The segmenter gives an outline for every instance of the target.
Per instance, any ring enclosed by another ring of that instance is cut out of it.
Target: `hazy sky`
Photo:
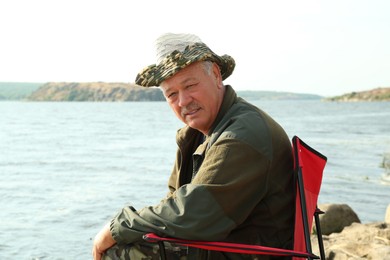
[[[237,64],[233,75],[224,81],[238,90],[269,90],[319,94],[329,96],[381,87],[390,87],[390,0],[326,0],[322,1],[278,0],[259,1],[201,0],[192,1],[178,0],[129,0],[125,1],[107,0],[0,0],[0,81],[33,82],[64,81],[79,81],[133,82],[137,73],[144,67],[155,62],[154,41],[160,34],[168,32],[181,33],[195,33],[217,54],[228,54],[235,58]]]

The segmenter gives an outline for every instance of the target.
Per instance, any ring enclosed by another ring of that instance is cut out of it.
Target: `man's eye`
[[[187,89],[194,87],[196,84],[195,83],[193,84],[187,85],[186,88]]]
[[[171,92],[173,93],[168,94],[168,98],[172,98],[172,97],[176,96],[177,93],[175,92]]]

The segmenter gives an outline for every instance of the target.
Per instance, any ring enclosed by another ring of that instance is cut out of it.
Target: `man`
[[[168,182],[169,190],[168,196],[157,205],[143,208],[137,211],[131,207],[123,208],[113,220],[104,227],[95,238],[93,252],[96,260],[105,253],[114,259],[112,254],[123,257],[127,254],[130,259],[142,259],[147,253],[137,258],[133,250],[145,252],[146,243],[142,241],[143,234],[151,232],[161,235],[194,240],[210,240],[257,244],[265,246],[288,248],[292,247],[294,208],[293,163],[291,145],[286,133],[269,115],[238,97],[231,86],[224,85],[223,81],[233,72],[235,65],[233,58],[227,55],[219,56],[212,52],[196,35],[182,34],[165,34],[156,41],[158,63],[147,67],[137,75],[136,83],[145,87],[160,86],[166,99],[176,116],[187,125],[176,133],[178,147],[175,165]],[[198,259],[251,259],[255,257],[236,254],[202,250],[190,250],[187,258]],[[116,249],[105,250],[114,245]]]

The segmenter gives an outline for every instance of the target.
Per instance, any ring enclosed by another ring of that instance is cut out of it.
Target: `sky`
[[[390,87],[390,1],[386,0],[279,0],[257,1],[207,0],[186,1],[182,0],[35,0],[0,0],[0,82],[87,82],[96,81],[133,83],[138,72],[145,67],[156,62],[154,42],[159,35],[167,32],[196,34],[218,55],[228,54],[236,60],[235,72],[223,83],[231,85],[237,90],[260,90],[318,94],[324,96],[334,96],[356,91],[368,90],[379,87]]]

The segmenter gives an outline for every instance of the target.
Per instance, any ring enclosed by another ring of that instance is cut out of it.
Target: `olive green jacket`
[[[294,210],[293,163],[291,144],[284,130],[268,115],[256,107],[239,98],[230,86],[226,86],[226,93],[218,115],[208,135],[204,137],[200,132],[189,127],[181,128],[177,134],[178,151],[176,161],[169,182],[169,195],[157,205],[144,208],[136,212],[132,207],[125,207],[111,222],[111,232],[117,243],[141,242],[143,234],[150,232],[173,237],[198,240],[215,240],[257,244],[268,246],[291,248],[292,243]],[[225,259],[223,254],[202,251],[200,259]]]

